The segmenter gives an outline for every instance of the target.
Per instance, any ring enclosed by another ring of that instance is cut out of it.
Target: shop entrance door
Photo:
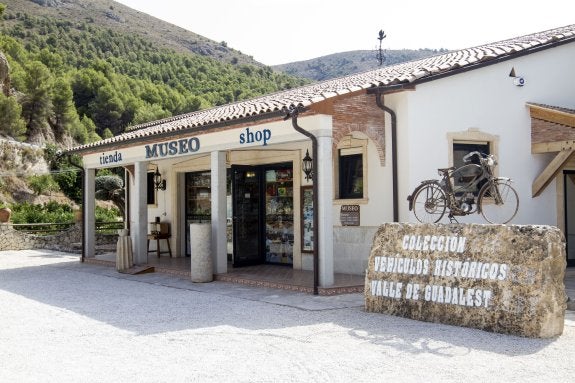
[[[262,194],[261,189],[261,173],[257,167],[232,165],[232,178],[233,222],[233,266],[237,267],[263,263],[265,260],[262,249],[262,220],[263,216],[261,206],[262,206],[261,199]]]
[[[564,190],[565,206],[564,210],[565,216],[565,232],[566,242],[567,266],[571,267],[575,267],[575,171],[564,171]]]
[[[294,239],[293,216],[293,171],[291,163],[280,163],[271,165],[249,166],[232,166],[233,236],[233,267],[265,263],[287,265],[293,265],[293,245]]]

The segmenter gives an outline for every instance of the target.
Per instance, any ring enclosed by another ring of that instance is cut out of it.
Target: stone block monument
[[[558,228],[549,226],[490,225],[468,224],[426,224],[390,223],[382,225],[375,235],[366,273],[365,288],[365,306],[367,311],[389,314],[419,320],[476,328],[488,331],[538,338],[547,338],[560,335],[563,330],[566,301],[564,278],[566,262],[564,237]]]

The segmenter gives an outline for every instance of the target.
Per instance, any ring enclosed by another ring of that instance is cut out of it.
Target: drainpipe
[[[68,162],[69,164],[79,169],[81,173],[82,195],[82,200],[81,213],[82,217],[81,222],[81,229],[82,245],[81,262],[83,263],[85,260],[85,232],[84,234],[85,226],[84,222],[86,218],[85,213],[86,198],[85,187],[85,169],[81,166],[77,164],[72,161],[72,156],[67,154]]]
[[[313,170],[312,174],[313,190],[312,188],[313,196],[313,270],[313,294],[318,296],[319,268],[319,223],[318,182],[318,175],[317,158],[318,146],[317,139],[313,134],[299,126],[297,120],[299,112],[299,107],[290,107],[284,120],[291,118],[293,129],[311,139],[312,143]]]
[[[382,98],[383,98],[383,93],[379,91],[376,94],[376,102],[377,106],[385,112],[389,113],[391,117],[391,140],[392,162],[392,186],[393,208],[393,222],[399,222],[398,197],[398,181],[397,158],[397,120],[396,115],[394,111],[388,107],[384,105]]]

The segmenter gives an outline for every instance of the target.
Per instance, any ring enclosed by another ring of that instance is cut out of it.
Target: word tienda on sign
[[[181,154],[192,153],[197,152],[200,148],[200,140],[196,137],[191,137],[193,138],[176,140],[158,144],[147,145],[145,146],[146,154],[146,158],[155,158],[160,157],[173,156]]]
[[[257,142],[263,142],[262,146],[266,146],[268,141],[270,140],[272,135],[271,130],[267,129],[263,129],[262,131],[250,131],[249,126],[244,133],[240,133],[239,138],[239,144],[247,144]]]
[[[117,151],[116,150],[113,154],[109,154],[103,153],[102,154],[99,158],[99,163],[102,165],[117,163],[123,162],[122,161],[122,153]]]

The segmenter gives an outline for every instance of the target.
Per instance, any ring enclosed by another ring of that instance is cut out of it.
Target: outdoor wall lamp
[[[310,156],[308,151],[306,148],[306,154],[302,160],[302,169],[305,174],[305,178],[308,182],[312,177],[313,171],[313,160]]]
[[[166,180],[162,178],[161,174],[160,174],[158,169],[156,167],[156,170],[154,174],[154,186],[156,190],[166,190]]]

